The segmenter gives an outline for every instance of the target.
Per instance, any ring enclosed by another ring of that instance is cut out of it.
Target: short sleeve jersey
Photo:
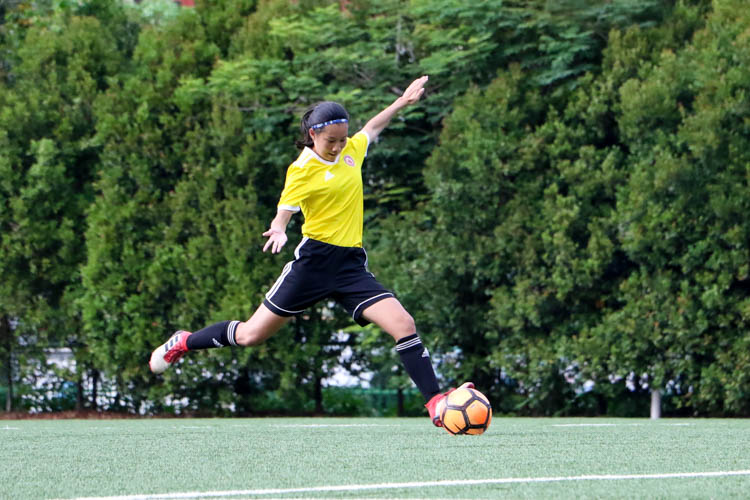
[[[361,130],[349,139],[335,161],[327,161],[318,156],[311,148],[306,147],[297,159],[288,167],[285,184],[279,203],[278,208],[296,212],[301,210],[305,219],[302,229],[303,236],[337,246],[354,247],[362,247],[363,219],[363,190],[361,169],[369,144],[369,136]]]

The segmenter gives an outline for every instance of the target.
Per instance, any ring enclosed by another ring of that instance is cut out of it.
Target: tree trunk
[[[399,387],[397,390],[397,416],[401,417],[404,416],[404,399],[403,388]]]
[[[13,400],[13,390],[12,367],[12,356],[9,352],[8,359],[8,369],[7,388],[5,408],[5,412],[11,412],[13,408],[12,402]]]
[[[651,402],[650,415],[651,419],[659,419],[661,416],[661,391],[658,389],[652,389],[651,394]]]
[[[97,402],[98,396],[99,370],[93,369],[91,373],[92,383],[91,409],[97,410],[98,406]]]
[[[12,333],[10,329],[10,322],[7,316],[3,316],[0,319],[0,339],[5,340],[5,349],[7,354],[6,361],[7,368],[6,371],[6,379],[7,389],[5,405],[5,411],[8,412],[12,411],[13,407],[13,354],[13,344]]]
[[[315,374],[315,387],[314,391],[315,407],[315,414],[323,414],[323,405],[322,398],[323,400],[322,389],[322,378],[319,374]]]
[[[78,363],[76,368],[78,372],[76,382],[77,393],[76,402],[76,411],[82,411],[84,408],[84,401],[83,380],[83,376],[79,368]]]

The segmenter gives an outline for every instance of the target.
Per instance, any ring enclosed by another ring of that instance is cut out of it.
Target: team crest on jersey
[[[355,162],[353,158],[349,155],[345,155],[344,158],[344,162],[351,167],[353,167],[355,166]]]

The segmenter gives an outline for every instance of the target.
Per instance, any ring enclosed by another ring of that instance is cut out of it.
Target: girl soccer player
[[[394,338],[396,350],[407,372],[425,398],[432,423],[442,426],[436,407],[450,391],[441,394],[429,355],[416,332],[414,320],[392,293],[377,281],[367,267],[367,255],[362,245],[363,217],[363,191],[361,169],[369,146],[402,108],[417,102],[423,94],[427,76],[422,76],[414,81],[393,103],[368,121],[361,131],[348,138],[348,112],[336,102],[323,102],[309,109],[302,117],[298,145],[303,151],[288,169],[276,216],[263,236],[268,237],[262,250],[278,254],[287,242],[286,227],[294,213],[301,211],[305,220],[302,229],[303,239],[294,251],[295,259],[285,265],[278,279],[267,293],[263,302],[247,321],[225,321],[211,325],[193,333],[181,330],[174,333],[168,341],[153,351],[149,364],[152,372],[161,373],[190,350],[230,346],[254,346],[268,339],[293,317],[324,298],[332,298],[343,306],[360,325],[374,323]],[[470,382],[462,386],[474,387]]]

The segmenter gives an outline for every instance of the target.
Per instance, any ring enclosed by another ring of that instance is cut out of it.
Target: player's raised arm
[[[424,92],[424,86],[428,80],[428,76],[422,76],[411,83],[400,97],[399,97],[389,106],[368,121],[362,130],[368,134],[370,142],[374,142],[382,130],[389,124],[391,120],[402,108],[415,103],[420,99]]]

